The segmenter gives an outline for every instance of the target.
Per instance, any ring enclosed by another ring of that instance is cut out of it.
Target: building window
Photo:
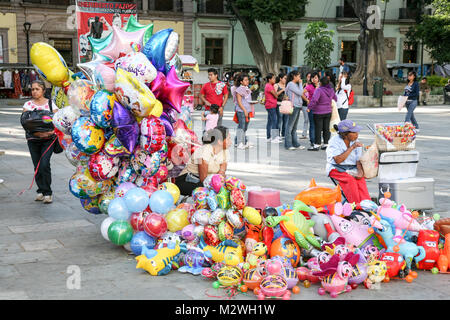
[[[288,40],[284,42],[283,50],[282,65],[291,66],[292,64],[292,58],[293,54],[292,53],[293,44],[293,40]]]
[[[174,4],[172,0],[155,0],[155,10],[158,11],[173,11],[173,4]]]
[[[345,62],[356,62],[357,46],[357,41],[341,41],[341,57],[343,57]]]
[[[224,14],[224,1],[222,0],[199,0],[197,4],[197,11],[200,13],[221,14]]]
[[[223,39],[211,38],[206,38],[205,41],[205,63],[209,65],[219,65],[223,64]]]
[[[417,45],[413,43],[407,42],[405,41],[403,45],[403,63],[416,63],[417,61]]]
[[[53,46],[61,55],[64,59],[68,66],[73,66],[73,58],[72,43],[72,39],[70,38],[49,38],[49,44]]]
[[[344,3],[344,17],[347,18],[357,18],[357,16],[354,11],[353,7],[348,3],[348,0],[345,0]]]

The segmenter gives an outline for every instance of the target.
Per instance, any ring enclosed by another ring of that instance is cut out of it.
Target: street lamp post
[[[365,45],[364,43],[365,49],[365,57],[364,70],[363,89],[363,94],[364,96],[368,96],[369,95],[368,92],[367,76],[368,62],[368,32],[367,25],[365,22],[364,27],[364,33]]]
[[[23,25],[24,27],[24,31],[26,34],[26,39],[27,57],[27,66],[30,66],[30,56],[29,39],[29,34],[31,27],[31,23],[27,22],[26,21]]]
[[[229,22],[232,28],[232,32],[231,47],[231,67],[230,65],[231,72],[231,76],[233,76],[233,70],[234,64],[233,66],[234,50],[234,29],[237,23],[237,18],[234,16],[229,19]]]

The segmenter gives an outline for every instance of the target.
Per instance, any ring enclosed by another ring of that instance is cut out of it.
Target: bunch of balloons
[[[165,29],[153,34],[153,25],[141,25],[132,16],[123,30],[114,26],[111,35],[103,39],[90,39],[94,55],[92,61],[78,64],[83,73],[72,74],[59,52],[45,42],[34,43],[30,53],[31,61],[40,76],[60,89],[58,95],[64,95],[64,103],[53,117],[53,123],[68,160],[77,169],[69,181],[70,192],[79,199],[83,208],[93,214],[105,214],[109,216],[102,224],[102,235],[116,245],[129,244],[135,232],[142,231],[136,228],[138,216],[142,217],[144,212],[152,212],[146,223],[148,230],[146,238],[160,236],[167,228],[163,216],[169,212],[178,200],[179,192],[176,186],[167,182],[169,178],[177,175],[184,167],[198,144],[198,138],[188,125],[191,124],[190,110],[182,105],[183,97],[189,83],[180,80],[181,62],[177,54],[178,46],[178,34],[171,29]]]

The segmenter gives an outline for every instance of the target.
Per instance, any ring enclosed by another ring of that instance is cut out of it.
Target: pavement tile
[[[18,226],[9,226],[8,228],[14,233],[19,233],[40,232],[44,232],[54,230],[63,230],[71,228],[84,227],[90,226],[93,224],[88,221],[84,219],[74,220],[65,221],[50,223],[46,223],[30,225]]]
[[[4,292],[0,291],[0,300],[26,300],[30,299],[30,298],[25,291],[10,291]]]
[[[25,250],[26,251],[36,251],[49,250],[58,248],[62,248],[63,246],[58,240],[54,239],[50,239],[48,240],[37,241],[21,242],[20,244]]]
[[[0,265],[10,265],[26,263],[30,263],[48,261],[54,260],[54,258],[49,252],[45,251],[40,251],[38,252],[21,252],[4,256],[0,256]]]

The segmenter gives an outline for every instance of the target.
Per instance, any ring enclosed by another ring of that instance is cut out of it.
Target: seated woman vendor
[[[203,182],[208,175],[213,174],[221,174],[225,176],[228,162],[230,158],[228,148],[232,145],[227,127],[220,126],[207,131],[203,137],[203,146],[199,148],[194,152],[185,168],[176,179],[175,184],[179,187],[181,195],[190,196],[195,188],[203,186]]]
[[[363,200],[371,200],[364,177],[364,172],[361,164],[359,160],[362,155],[363,144],[357,141],[361,127],[357,125],[352,120],[344,120],[334,127],[339,134],[330,139],[328,147],[326,151],[327,155],[327,174],[332,178],[337,180],[349,203],[358,203]]]

